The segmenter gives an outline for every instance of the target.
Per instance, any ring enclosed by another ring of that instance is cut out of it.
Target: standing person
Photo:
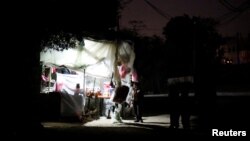
[[[181,122],[183,126],[184,129],[190,129],[190,120],[191,112],[190,114],[191,107],[191,103],[189,95],[189,89],[190,91],[189,84],[187,83],[182,83],[180,90],[180,105],[181,107],[180,112]]]
[[[179,98],[178,84],[171,84],[169,87],[169,102],[170,106],[169,104],[170,110],[170,128],[173,129],[178,129],[179,127],[179,123],[180,109],[179,100],[178,96]]]
[[[136,117],[135,122],[139,122],[143,123],[142,114],[143,98],[143,93],[139,87],[139,83],[137,82],[132,82],[132,90],[133,102],[134,112]]]
[[[74,94],[76,96],[80,95],[80,84],[78,83],[77,82]]]
[[[169,90],[170,108],[171,106],[170,113],[170,128],[173,129],[178,129],[179,127],[179,120],[181,117],[181,122],[183,126],[184,129],[190,129],[190,108],[191,104],[190,99],[188,96],[190,88],[190,87],[189,83],[185,82],[178,82],[180,83],[172,84],[169,86]]]
[[[84,111],[85,103],[85,98],[84,93],[80,88],[80,84],[78,83],[77,82],[74,94],[74,102],[73,100],[75,108],[77,117],[78,117],[81,122],[82,119],[82,115],[86,114],[85,113]]]

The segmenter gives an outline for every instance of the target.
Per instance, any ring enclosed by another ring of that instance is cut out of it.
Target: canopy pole
[[[83,74],[83,89],[86,96],[86,90],[85,77],[86,79],[85,74],[85,69],[84,67]]]
[[[83,111],[82,109],[83,113],[81,114],[85,115],[86,114],[85,111],[85,101],[86,97],[84,96],[87,96],[85,82],[85,69],[84,67],[83,74],[83,102],[82,107]]]
[[[51,79],[51,71],[52,71],[51,67],[49,67],[49,71],[48,78],[49,79],[48,84],[48,93],[50,93]]]
[[[94,94],[95,88],[96,78],[94,78],[93,88],[93,92]]]

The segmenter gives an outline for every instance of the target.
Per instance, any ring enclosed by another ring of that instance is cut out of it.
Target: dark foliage
[[[117,24],[117,14],[119,1],[115,0],[104,1],[96,0],[85,0],[80,2],[73,0],[68,1],[50,0],[52,1],[17,2],[5,3],[6,7],[5,13],[8,13],[2,18],[3,22],[2,26],[6,31],[1,33],[5,38],[6,45],[3,52],[10,53],[12,62],[6,60],[4,64],[8,69],[9,77],[4,82],[9,85],[3,86],[10,91],[6,95],[5,101],[10,102],[8,105],[8,109],[3,112],[6,117],[4,122],[9,123],[7,130],[11,135],[26,133],[30,133],[30,134],[38,132],[42,127],[40,122],[41,120],[39,105],[41,99],[39,99],[40,81],[40,68],[39,57],[42,44],[52,47],[51,44],[57,44],[62,48],[67,48],[71,46],[71,40],[74,39],[81,40],[84,34],[95,36],[100,34],[97,33],[104,33],[98,38],[107,38],[106,33],[113,30],[113,29]]]
[[[186,15],[184,16],[176,17],[171,19],[164,29],[164,34],[166,38],[166,54],[167,58],[166,60],[168,65],[169,73],[170,77],[184,75],[193,75],[197,69],[208,66],[213,64],[216,57],[216,50],[219,46],[220,42],[220,38],[215,28],[217,23],[212,19],[195,17],[191,18]]]

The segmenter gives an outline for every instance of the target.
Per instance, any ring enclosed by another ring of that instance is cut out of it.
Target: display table
[[[97,98],[104,99],[110,99],[110,96],[104,96],[100,95],[98,96],[97,97]]]

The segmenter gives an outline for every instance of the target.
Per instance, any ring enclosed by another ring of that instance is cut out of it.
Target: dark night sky
[[[181,16],[185,14],[192,16],[209,17],[216,18],[220,17],[225,14],[231,11],[221,4],[219,0],[149,0],[152,4],[162,11],[165,15],[169,15],[173,17],[177,16]],[[166,18],[160,15],[143,0],[134,0],[126,6],[122,13],[122,17],[120,23],[121,28],[130,27],[129,21],[134,20],[142,21],[147,27],[139,32],[142,34],[148,36],[150,36],[154,34],[162,36],[162,29],[166,24],[170,18]],[[245,11],[232,21],[230,22],[226,22],[226,18],[220,18],[223,24],[217,27],[217,29],[222,35],[227,36],[235,35],[238,31],[245,37],[250,31],[250,9]],[[226,0],[236,7],[240,5],[241,3],[247,0]],[[234,15],[232,13],[228,18],[228,19]]]

